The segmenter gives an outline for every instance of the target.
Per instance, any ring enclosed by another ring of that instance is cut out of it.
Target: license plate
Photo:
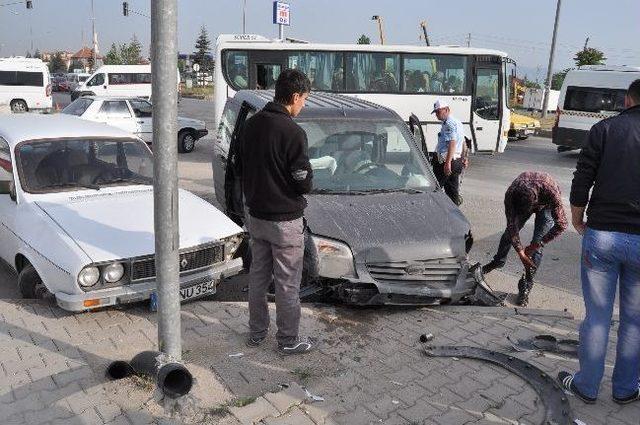
[[[180,295],[181,301],[184,301],[202,296],[209,294],[212,294],[216,292],[216,282],[212,281],[204,282],[191,286],[180,289]]]

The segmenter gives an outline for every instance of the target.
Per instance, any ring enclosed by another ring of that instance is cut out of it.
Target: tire
[[[190,131],[181,131],[178,136],[178,151],[181,153],[188,153],[192,152],[195,148],[196,139],[194,133]]]
[[[13,100],[10,104],[11,111],[15,113],[19,113],[28,112],[28,107],[25,101],[23,100]]]
[[[18,284],[22,297],[28,299],[44,299],[50,294],[34,267],[31,264],[27,264],[20,272],[18,276]]]

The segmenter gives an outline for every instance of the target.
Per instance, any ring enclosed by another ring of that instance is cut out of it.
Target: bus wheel
[[[11,111],[15,113],[26,112],[28,111],[28,107],[25,101],[23,100],[13,100],[10,104]]]

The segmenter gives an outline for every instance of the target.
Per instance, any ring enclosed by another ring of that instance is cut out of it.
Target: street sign
[[[279,1],[274,1],[273,6],[273,22],[274,24],[290,26],[290,4]]]
[[[199,72],[200,68],[200,65],[198,63],[194,63],[193,66],[193,71],[195,72]]]

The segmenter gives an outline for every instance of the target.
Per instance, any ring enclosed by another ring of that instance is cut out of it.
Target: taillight
[[[51,84],[48,84],[46,88],[46,96],[48,97],[52,95],[52,88]]]
[[[556,110],[556,115],[554,125],[554,127],[558,127],[559,123],[560,115],[560,109],[558,106]]]

